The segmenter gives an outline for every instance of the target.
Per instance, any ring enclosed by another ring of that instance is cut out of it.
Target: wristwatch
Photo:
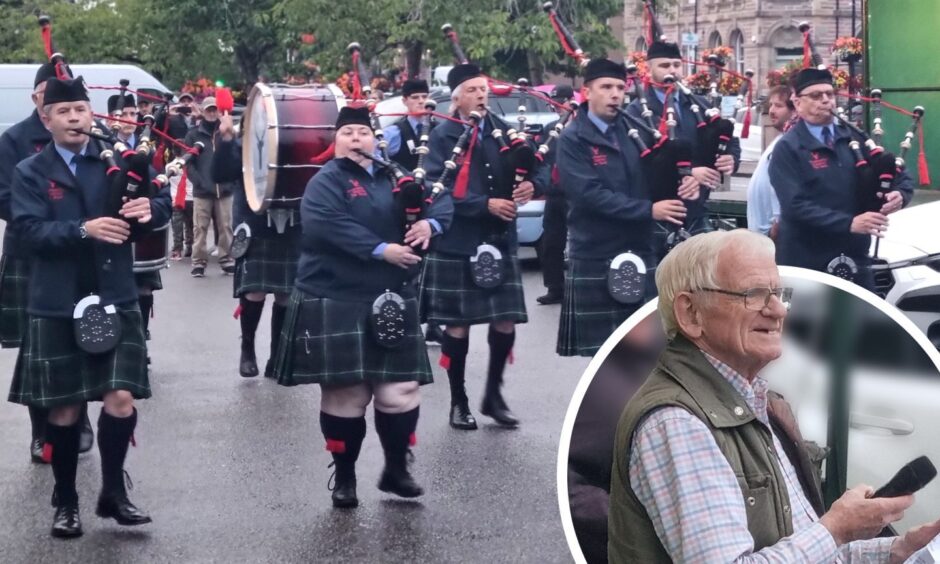
[[[85,224],[84,220],[79,226],[79,230],[80,238],[85,240],[88,236],[87,230]]]

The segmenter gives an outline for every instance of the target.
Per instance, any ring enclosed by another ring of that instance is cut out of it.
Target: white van
[[[33,90],[33,83],[39,64],[0,64],[0,100],[4,100],[0,107],[0,133],[28,116],[35,109],[30,96]],[[172,91],[147,72],[137,66],[125,64],[70,64],[74,76],[83,76],[87,85],[117,87],[121,79],[129,79],[131,90],[140,90],[149,94],[162,96],[166,92]],[[89,92],[93,110],[99,113],[107,113],[107,98],[117,93],[117,90],[103,90],[91,88]]]

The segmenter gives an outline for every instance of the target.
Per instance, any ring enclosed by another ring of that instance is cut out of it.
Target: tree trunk
[[[538,54],[531,50],[527,50],[527,57],[529,81],[532,86],[538,86],[544,84],[545,67],[544,63],[538,55]]]

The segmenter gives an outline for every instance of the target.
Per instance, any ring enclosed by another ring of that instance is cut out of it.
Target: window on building
[[[710,34],[708,44],[709,48],[714,48],[722,45],[722,39],[720,34],[718,31],[714,31]]]
[[[802,60],[803,56],[803,47],[791,48],[779,47],[775,49],[775,63],[774,68],[781,68],[785,66],[790,62],[794,60]]]
[[[744,38],[742,32],[736,28],[731,34],[731,46],[737,72],[743,74],[745,67]]]

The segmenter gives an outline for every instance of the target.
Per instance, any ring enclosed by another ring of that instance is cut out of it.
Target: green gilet
[[[615,440],[611,485],[608,529],[609,535],[609,561],[614,564],[672,562],[656,533],[650,517],[630,486],[628,470],[632,439],[637,426],[650,411],[665,406],[675,406],[687,410],[707,426],[737,477],[747,514],[748,529],[754,540],[755,552],[793,533],[790,502],[782,470],[778,464],[770,431],[756,417],[741,396],[692,343],[680,334],[667,346],[650,376],[629,402],[619,422]],[[789,406],[775,393],[768,400],[768,414],[774,431],[795,468],[806,495],[818,514],[824,513],[818,473],[806,450]]]

